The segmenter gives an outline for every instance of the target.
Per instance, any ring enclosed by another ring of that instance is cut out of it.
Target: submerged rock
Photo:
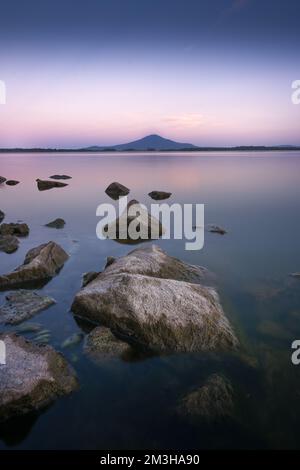
[[[84,351],[90,358],[96,362],[101,363],[104,359],[119,358],[124,354],[129,353],[131,349],[127,343],[117,339],[110,329],[102,326],[93,329],[91,333],[87,337],[85,342]]]
[[[78,344],[83,340],[84,336],[84,334],[82,333],[74,333],[61,344],[62,349],[63,348],[66,348],[74,346]]]
[[[159,220],[149,214],[148,210],[135,200],[131,200],[124,211],[119,218],[103,227],[103,232],[107,237],[107,238],[115,240],[121,243],[130,244],[134,244],[153,239],[158,239],[165,231]],[[136,238],[133,238],[129,231],[132,224],[136,227],[137,235],[141,235]]]
[[[161,191],[153,191],[148,194],[153,200],[161,200],[168,199],[172,194],[173,193]]]
[[[64,227],[65,223],[64,219],[58,218],[44,225],[47,226],[45,227],[60,229]]]
[[[18,324],[32,317],[39,312],[43,310],[56,303],[54,299],[50,297],[46,296],[42,296],[33,291],[17,290],[19,291],[12,292],[6,296],[6,303],[0,307],[0,322],[3,322],[7,324]]]
[[[16,328],[16,332],[19,333],[35,333],[39,332],[42,328],[41,324],[37,323],[28,323],[20,325]]]
[[[178,410],[180,414],[192,417],[199,417],[209,421],[215,421],[232,415],[234,406],[233,397],[233,389],[231,383],[225,378],[217,374],[211,375],[203,386],[192,392],[185,397],[183,399],[179,406]]]
[[[120,183],[116,182],[113,182],[107,187],[105,191],[107,195],[111,197],[112,199],[116,200],[123,196],[126,196],[130,191],[129,189]]]
[[[20,183],[19,181],[15,180],[7,180],[6,183],[6,185],[13,186],[14,186]]]
[[[18,249],[19,245],[19,241],[17,237],[11,235],[7,235],[3,236],[0,235],[0,251],[10,254],[14,252]]]
[[[50,179],[63,180],[67,180],[72,178],[71,176],[65,175],[54,175],[50,176]]]
[[[113,330],[119,336],[126,341],[157,352],[181,351],[185,352],[230,349],[237,345],[237,340],[223,311],[219,301],[218,295],[214,289],[192,283],[202,277],[203,273],[201,269],[194,266],[190,266],[180,261],[170,257],[157,247],[145,250],[139,249],[122,258],[117,260],[100,274],[76,295],[71,310],[77,315],[96,323],[105,325]],[[193,282],[184,282],[189,279]]]
[[[21,287],[28,284],[41,283],[45,283],[51,279],[62,267],[69,257],[67,253],[57,244],[54,242],[48,242],[30,250],[27,253],[23,264],[10,273],[0,276],[0,289],[9,289],[13,287]]]
[[[208,225],[207,228],[208,231],[212,233],[216,233],[222,235],[228,234],[227,233],[227,231],[223,228],[216,225]]]
[[[17,415],[22,415],[32,411],[38,410],[48,405],[60,396],[68,394],[77,388],[78,384],[75,372],[62,355],[58,353],[50,346],[39,346],[29,342],[24,339],[13,334],[1,334],[0,340],[4,342],[6,349],[6,365],[0,365],[0,420],[2,421]]]
[[[1,184],[5,183],[6,179],[5,177],[0,176],[0,184]]]
[[[38,179],[36,180],[39,191],[49,190],[53,188],[59,188],[67,186],[69,184],[56,181],[53,181],[43,180]]]
[[[15,235],[19,237],[24,237],[29,235],[29,228],[27,224],[25,223],[4,223],[0,225],[0,235],[4,236],[7,235]]]
[[[0,210],[0,223],[4,220],[5,216],[5,213],[4,212]]]

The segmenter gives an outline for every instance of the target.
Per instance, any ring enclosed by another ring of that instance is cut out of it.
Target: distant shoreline
[[[111,148],[94,150],[90,149],[72,149],[34,148],[22,149],[24,148],[4,148],[0,149],[0,153],[89,153],[93,154],[100,153],[124,153],[128,152],[135,153],[156,153],[158,152],[163,153],[174,152],[178,153],[183,152],[187,153],[220,151],[225,152],[231,152],[248,151],[252,152],[259,151],[286,151],[291,152],[296,151],[300,151],[300,147],[292,147],[276,146],[272,147],[262,146],[240,146],[236,147],[202,147],[175,149],[135,149],[131,148],[120,150]]]

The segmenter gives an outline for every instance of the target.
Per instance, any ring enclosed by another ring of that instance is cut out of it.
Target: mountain
[[[193,145],[188,143],[181,143],[166,139],[158,135],[153,134],[132,142],[107,147],[93,146],[81,150],[90,151],[96,151],[108,149],[120,151],[131,150],[141,150],[139,151],[148,150],[171,150],[190,149],[197,148]]]

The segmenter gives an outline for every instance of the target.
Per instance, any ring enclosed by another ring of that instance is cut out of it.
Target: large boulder
[[[233,348],[237,345],[237,340],[223,311],[219,301],[218,295],[214,289],[193,283],[199,281],[203,275],[202,269],[187,265],[170,257],[157,247],[136,250],[110,265],[76,295],[71,310],[77,315],[96,323],[104,325],[112,329],[121,338],[130,343],[158,352],[178,351],[187,352],[193,352],[217,350],[227,350]]]
[[[6,297],[6,303],[0,307],[0,323],[3,322],[6,324],[11,324],[13,325],[21,323],[24,321],[29,319],[39,312],[55,304],[55,300],[53,298],[46,296],[42,296],[36,292],[24,290],[20,290],[9,293]]]
[[[6,364],[0,365],[0,420],[2,421],[17,415],[22,415],[32,411],[38,410],[48,405],[53,401],[60,396],[68,394],[77,388],[78,384],[75,372],[68,364],[62,355],[58,353],[50,346],[39,346],[29,342],[23,338],[12,334],[1,334],[0,341],[4,341],[6,352]]]
[[[107,237],[107,238],[115,240],[121,243],[134,244],[153,239],[157,239],[165,233],[165,230],[159,220],[152,216],[150,214],[147,209],[136,200],[131,200],[127,205],[125,209],[119,218],[103,227],[103,232]],[[132,225],[137,235],[136,239],[130,232]]]
[[[14,235],[20,237],[24,237],[29,235],[29,228],[27,224],[25,223],[4,223],[0,225],[0,234],[1,236],[10,235]]]
[[[69,256],[59,245],[52,241],[41,245],[28,251],[23,264],[10,273],[0,276],[0,289],[5,290],[15,287],[20,287],[33,284],[43,284],[50,280],[62,267]]]
[[[107,187],[105,191],[108,196],[115,200],[119,199],[120,197],[125,196],[128,194],[129,194],[130,190],[126,187],[120,183],[116,182],[113,182]]]
[[[68,185],[67,183],[63,183],[58,181],[53,181],[43,180],[37,179],[36,182],[37,182],[37,186],[39,191],[49,190],[53,188],[59,188],[64,187]]]
[[[19,243],[19,241],[17,237],[11,235],[7,235],[3,236],[0,235],[0,251],[10,254],[14,252],[18,249]]]

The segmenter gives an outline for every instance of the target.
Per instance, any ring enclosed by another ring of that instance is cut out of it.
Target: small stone
[[[7,235],[3,236],[0,235],[0,251],[10,254],[14,252],[18,249],[19,245],[19,241],[17,237],[11,235]]]
[[[29,228],[27,224],[25,223],[4,223],[0,225],[0,235],[4,236],[7,235],[14,235],[20,237],[25,237],[29,235]]]
[[[49,179],[62,180],[67,180],[72,178],[71,176],[65,175],[54,175],[49,177],[51,178]]]
[[[119,198],[127,195],[130,191],[129,189],[120,183],[116,182],[113,182],[107,187],[105,191],[108,196],[115,200],[119,199]]]
[[[19,181],[15,180],[7,180],[6,183],[6,185],[13,186],[17,185],[18,183],[19,185]]]
[[[172,194],[173,193],[161,191],[153,191],[148,194],[153,200],[161,200],[168,199]]]
[[[58,218],[44,225],[47,227],[51,228],[62,229],[64,227],[65,223],[64,219]]]
[[[67,186],[67,184],[65,183],[60,182],[56,181],[50,181],[37,179],[36,182],[37,182],[38,190],[40,191],[49,190],[53,188],[61,188]]]

